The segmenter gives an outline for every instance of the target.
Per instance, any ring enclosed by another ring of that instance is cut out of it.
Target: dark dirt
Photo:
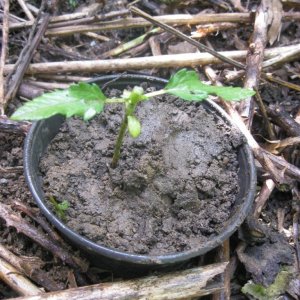
[[[67,200],[70,204],[67,214],[67,225],[79,233],[100,244],[128,252],[153,255],[176,252],[198,247],[220,231],[228,218],[238,190],[237,177],[238,167],[236,150],[242,142],[242,138],[237,132],[233,131],[221,120],[206,112],[201,105],[186,103],[173,97],[163,97],[153,105],[153,101],[144,102],[138,109],[137,114],[142,124],[142,135],[136,139],[126,137],[119,164],[115,170],[108,167],[111,161],[114,144],[121,118],[121,107],[109,107],[98,118],[86,123],[78,119],[70,119],[63,126],[60,132],[53,141],[41,163],[41,169],[44,174],[44,185],[48,195],[54,195],[58,201]]]
[[[0,200],[1,204],[9,205],[13,208],[16,201],[26,205],[30,209],[34,209],[35,205],[24,178],[22,169],[19,171],[7,171],[11,168],[22,167],[23,161],[23,146],[24,136],[15,134],[3,133],[0,132]],[[0,243],[16,255],[20,257],[25,261],[34,261],[34,267],[39,262],[40,268],[47,272],[47,276],[66,288],[67,278],[67,273],[70,269],[55,258],[47,251],[37,244],[32,242],[30,238],[18,232],[12,227],[7,227],[5,219],[0,216]],[[0,283],[0,299],[5,299],[18,296],[18,294],[5,287]],[[14,211],[16,215],[26,218],[27,222],[31,220],[28,217],[18,211]],[[31,221],[33,227],[38,226]]]

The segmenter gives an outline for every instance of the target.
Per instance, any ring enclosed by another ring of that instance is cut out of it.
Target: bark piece
[[[39,296],[19,298],[14,298],[20,300],[74,300],[81,299],[90,300],[94,299],[109,300],[123,300],[128,299],[132,300],[145,299],[170,299],[174,300],[179,299],[188,299],[192,297],[204,296],[223,289],[223,284],[216,276],[223,273],[228,263],[226,262],[181,271],[159,276],[154,276],[138,279],[113,283],[106,283],[77,288],[69,289],[64,291],[44,294],[41,298]]]

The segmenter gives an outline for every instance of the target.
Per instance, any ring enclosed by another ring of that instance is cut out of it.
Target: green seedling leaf
[[[71,85],[69,88],[70,95],[74,97],[83,99],[88,100],[94,100],[96,99],[101,100],[105,100],[106,98],[105,96],[97,84],[91,83],[93,84],[89,84],[84,82],[79,82],[81,83]]]
[[[58,203],[54,196],[50,196],[49,199],[49,200],[53,206],[55,213],[60,219],[65,220],[66,216],[65,217],[65,213],[70,206],[69,202],[66,200],[61,201],[63,202]]]
[[[215,95],[220,97],[225,100],[230,101],[237,101],[253,96],[255,93],[255,91],[249,89],[245,89],[237,87],[227,87],[213,86],[205,84],[199,80],[197,73],[194,71],[189,71],[185,69],[182,69],[172,76],[167,85],[164,89],[169,93],[175,95],[185,100],[194,101],[200,101],[206,99],[210,95]]]
[[[141,131],[141,125],[139,121],[136,117],[131,115],[131,116],[126,117],[128,118],[128,130],[130,134],[133,138],[137,138],[140,135]]]
[[[125,99],[128,104],[136,105],[136,104],[141,101],[149,98],[144,95],[144,91],[142,87],[135,86],[132,91],[124,90],[123,93],[122,98]]]
[[[205,84],[201,82],[202,87],[201,88],[209,94],[218,96],[224,100],[229,101],[239,101],[243,99],[245,99],[254,95],[255,93],[256,92],[250,89],[246,89],[237,87],[230,87],[214,86]]]
[[[70,206],[69,202],[67,200],[63,200],[62,202],[58,204],[58,208],[62,211],[66,211]]]
[[[43,94],[43,95],[36,98],[20,107],[11,117],[12,120],[38,120],[48,118],[54,115],[59,114],[66,116],[67,118],[74,115],[83,117],[85,120],[89,120],[97,113],[99,113],[103,110],[106,98],[99,88],[94,84],[78,83],[80,84],[73,85],[65,90],[57,90],[53,92]]]
[[[206,99],[208,95],[206,91],[202,89],[202,86],[197,74],[195,71],[189,71],[186,69],[182,69],[172,76],[164,89],[170,94],[177,96],[185,100],[192,101],[200,101]]]

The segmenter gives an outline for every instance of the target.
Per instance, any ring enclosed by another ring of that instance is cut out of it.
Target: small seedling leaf
[[[177,96],[185,100],[192,101],[200,101],[206,99],[208,95],[208,93],[202,89],[201,83],[196,72],[194,71],[189,71],[185,69],[182,69],[172,76],[164,89],[170,94]]]
[[[99,88],[94,85],[83,84],[72,85],[69,89],[63,90],[57,90],[53,92],[43,94],[43,95],[36,98],[31,101],[26,103],[15,112],[10,118],[14,120],[38,120],[48,118],[54,115],[59,114],[69,117],[74,115],[84,117],[85,121],[91,118],[97,113],[99,113],[103,110],[105,102],[105,97]],[[89,88],[86,86],[90,86],[90,90],[92,93],[92,97],[87,91]],[[84,91],[88,93],[84,95]]]
[[[214,95],[218,96],[227,101],[238,101],[252,96],[256,93],[250,89],[245,89],[237,87],[226,87],[214,86],[205,84],[199,80],[197,73],[194,71],[189,71],[185,69],[182,69],[172,76],[167,85],[165,89],[169,93],[177,96],[185,100],[189,100],[200,101],[204,99],[209,95]]]
[[[69,202],[67,200],[63,200],[61,203],[57,204],[58,208],[62,211],[66,211],[70,206]]]
[[[129,133],[133,138],[137,138],[140,135],[141,131],[141,125],[138,119],[134,116],[131,115],[127,117],[128,119],[128,129]]]
[[[140,101],[148,99],[144,94],[144,91],[142,87],[135,86],[131,91],[125,90],[123,92],[122,98],[128,100],[125,102],[128,102],[130,104],[136,105]]]

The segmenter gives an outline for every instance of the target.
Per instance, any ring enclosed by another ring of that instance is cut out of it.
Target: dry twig
[[[0,279],[3,281],[19,294],[23,296],[33,296],[39,294],[44,292],[41,290],[30,281],[18,272],[18,270],[4,260],[0,258]]]
[[[2,38],[0,66],[0,115],[4,115],[4,110],[5,104],[4,106],[5,89],[4,70],[6,57],[8,49],[8,45],[9,25],[9,0],[5,0],[3,1],[4,5],[3,19],[2,32]]]
[[[26,72],[28,74],[45,74],[68,73],[92,73],[114,71],[120,70],[141,69],[141,65],[143,69],[176,67],[197,66],[202,66],[210,64],[218,64],[223,63],[222,61],[208,53],[189,53],[187,54],[165,55],[150,57],[137,57],[125,59],[96,60],[84,61],[55,62],[30,64]],[[218,53],[229,58],[237,60],[243,60],[248,52],[246,51],[226,51]],[[265,54],[266,59],[276,56],[281,51],[285,51],[291,49],[292,46],[266,49]],[[14,68],[14,65],[6,65],[4,71],[6,74]]]
[[[49,19],[49,15],[45,15],[43,19],[39,29],[34,37],[28,39],[28,43],[24,49],[27,51],[22,51],[20,58],[16,64],[18,67],[12,79],[12,74],[9,75],[10,81],[7,82],[8,90],[5,96],[4,103],[4,110],[8,104],[9,100],[13,98],[16,94],[20,85],[27,68],[28,67],[33,56],[35,50],[39,44],[44,33],[48,25]],[[38,21],[38,16],[37,19]]]
[[[64,286],[60,284],[57,284],[54,280],[49,277],[45,271],[44,271],[38,266],[31,265],[29,262],[17,256],[10,251],[1,244],[0,245],[0,256],[4,259],[16,269],[18,273],[21,273],[25,275],[41,286],[45,288],[48,291],[54,291],[63,289]]]
[[[274,123],[279,126],[290,136],[295,137],[299,137],[300,135],[300,124],[295,121],[284,109],[284,108],[278,105],[270,105],[267,109],[267,113],[271,118],[273,122]]]
[[[27,5],[24,0],[17,0],[19,4],[22,8],[24,12],[28,18],[29,20],[33,21],[35,20],[34,17],[29,9],[28,9]]]
[[[247,88],[258,88],[264,56],[264,51],[267,41],[268,20],[271,9],[269,0],[262,0],[261,3],[256,12],[252,41],[249,48],[246,58],[246,64],[245,79],[244,86]],[[251,97],[240,103],[239,110],[241,115],[245,120],[248,127],[251,128],[252,121],[254,112],[254,107],[253,98]]]

